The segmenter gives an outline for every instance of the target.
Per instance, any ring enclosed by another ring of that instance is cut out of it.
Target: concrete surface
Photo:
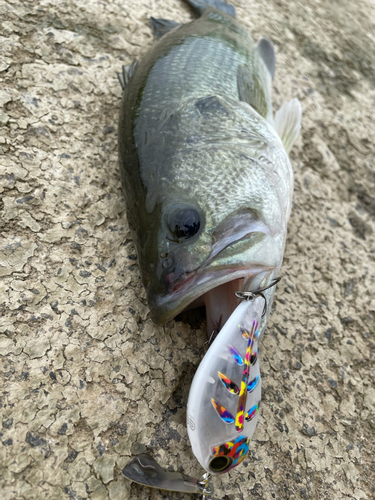
[[[125,480],[120,472],[131,455],[148,449],[164,465],[199,476],[202,472],[191,452],[185,426],[185,410],[190,381],[199,362],[199,351],[206,336],[204,318],[197,313],[183,316],[159,329],[150,322],[134,248],[125,216],[117,162],[117,125],[121,91],[116,75],[121,66],[143,56],[154,41],[148,18],[152,16],[188,22],[194,14],[181,0],[149,1],[114,0],[0,1],[0,196],[0,311],[1,397],[0,479],[2,500],[123,499],[185,499],[192,497],[142,488]],[[301,101],[304,113],[302,134],[291,154],[295,177],[295,194],[284,264],[273,313],[260,351],[264,396],[258,428],[245,465],[215,481],[217,499],[374,499],[375,406],[374,369],[375,303],[374,229],[375,225],[374,115],[375,103],[375,10],[373,1],[273,0],[235,1],[238,17],[257,40],[261,34],[274,41],[278,58],[274,92],[275,109],[296,95]]]

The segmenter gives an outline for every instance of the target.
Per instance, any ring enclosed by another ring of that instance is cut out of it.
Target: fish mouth
[[[279,247],[273,237],[263,232],[253,232],[219,250],[216,254],[212,252],[210,256],[202,266],[175,279],[172,271],[165,276],[166,286],[166,292],[154,296],[150,293],[149,302],[153,321],[158,324],[164,324],[182,311],[202,306],[206,306],[207,326],[208,336],[215,330],[219,332],[239,303],[239,299],[235,296],[235,291],[245,291],[254,290],[265,285],[270,279],[276,275],[280,266]]]

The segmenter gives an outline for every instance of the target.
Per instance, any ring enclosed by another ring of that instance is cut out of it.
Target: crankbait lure
[[[261,398],[261,380],[258,354],[259,324],[261,317],[267,313],[267,301],[263,292],[275,286],[281,279],[277,278],[264,288],[251,292],[237,292],[236,296],[243,300],[230,317],[206,353],[194,377],[188,398],[187,419],[188,433],[193,452],[206,472],[200,481],[183,473],[164,471],[150,455],[143,454],[133,458],[123,470],[124,477],[143,485],[167,490],[202,494],[204,499],[212,500],[213,487],[210,481],[211,476],[228,472],[243,461],[249,450],[249,443],[254,433],[258,421]]]
[[[194,454],[204,469],[212,474],[220,474],[228,471],[243,461],[249,449],[249,443],[257,424],[261,398],[261,381],[258,356],[258,328],[264,306],[264,298],[257,297],[250,301],[246,300],[239,305],[221,330],[200,364],[193,380],[188,399],[187,420],[188,433]]]
[[[143,60],[124,68],[120,80],[124,90],[119,128],[119,155],[129,224],[132,229],[138,253],[141,273],[152,317],[157,324],[163,324],[187,307],[206,306],[208,332],[223,327],[201,362],[193,381],[188,400],[187,425],[193,452],[206,472],[201,481],[176,472],[165,471],[148,455],[137,455],[122,471],[128,479],[150,487],[182,492],[201,493],[206,499],[211,498],[210,476],[225,473],[240,464],[246,456],[259,416],[261,385],[258,355],[258,341],[266,324],[267,299],[271,303],[285,248],[287,222],[290,216],[293,187],[293,173],[288,154],[301,128],[301,107],[297,98],[286,104],[273,117],[271,91],[275,67],[275,55],[272,43],[263,37],[255,45],[248,33],[235,19],[234,7],[221,0],[186,0],[201,15],[198,20],[181,26],[171,20],[153,19],[156,35],[162,38]],[[271,283],[264,288],[249,292],[265,283]]]

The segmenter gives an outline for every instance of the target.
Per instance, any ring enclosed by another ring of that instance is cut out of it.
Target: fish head
[[[234,291],[257,288],[276,275],[281,265],[286,235],[286,224],[290,213],[293,176],[288,156],[273,126],[247,104],[223,97],[210,96],[205,98],[191,100],[178,110],[165,116],[144,150],[141,160],[147,162],[152,174],[144,182],[146,186],[146,211],[148,239],[138,246],[142,273],[152,317],[157,324],[164,323],[189,306],[206,304],[209,328],[219,329],[237,305]]]

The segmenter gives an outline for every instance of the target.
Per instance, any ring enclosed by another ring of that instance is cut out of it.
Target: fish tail
[[[235,18],[235,9],[232,5],[225,2],[221,0],[185,0],[197,13],[200,17],[207,8],[213,8],[221,11]]]

